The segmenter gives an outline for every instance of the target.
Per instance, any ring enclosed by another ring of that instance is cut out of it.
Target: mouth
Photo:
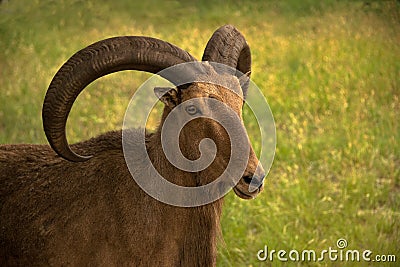
[[[241,190],[236,186],[234,188],[233,186],[233,191],[234,191],[236,195],[243,199],[254,199],[258,193],[259,191],[259,189],[256,190],[253,194],[249,193],[246,193]]]

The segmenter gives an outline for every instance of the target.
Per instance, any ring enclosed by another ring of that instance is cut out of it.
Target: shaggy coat
[[[8,145],[0,147],[0,211],[0,265],[39,266],[51,265],[56,266],[70,265],[75,266],[122,266],[132,263],[137,266],[215,266],[216,244],[222,200],[204,206],[189,208],[176,207],[161,203],[149,196],[139,188],[126,167],[121,145],[121,132],[110,132],[71,147],[76,151],[96,155],[90,160],[79,164],[67,162],[59,157],[47,145]],[[156,158],[159,154],[151,154],[154,135],[148,135],[150,157],[156,162],[164,162]],[[170,166],[159,166],[159,171],[170,171]]]

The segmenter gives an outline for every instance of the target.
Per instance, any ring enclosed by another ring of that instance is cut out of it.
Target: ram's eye
[[[187,113],[191,115],[196,115],[194,114],[198,113],[198,110],[196,106],[194,105],[188,105],[185,109]]]

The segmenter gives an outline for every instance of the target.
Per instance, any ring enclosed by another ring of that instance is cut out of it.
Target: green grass
[[[400,5],[398,1],[295,1],[193,1],[111,1],[11,1],[0,4],[0,143],[46,143],[41,124],[41,106],[46,89],[53,76],[62,63],[76,51],[98,40],[117,35],[146,35],[164,39],[181,47],[199,58],[209,37],[216,28],[227,23],[232,23],[243,33],[251,46],[253,58],[252,80],[263,90],[274,114],[277,130],[277,148],[275,160],[267,179],[265,191],[254,201],[242,201],[231,193],[226,198],[222,222],[224,240],[219,247],[218,266],[280,266],[279,261],[261,263],[257,261],[256,253],[266,245],[271,249],[312,249],[319,251],[335,246],[337,238],[347,238],[349,249],[370,250],[377,254],[395,254],[400,261],[400,65]],[[93,83],[79,98],[72,110],[68,125],[68,137],[71,142],[82,140],[108,130],[121,128],[124,111],[133,92],[150,75],[142,73],[126,72],[107,76]],[[303,263],[311,266],[344,265],[325,261],[321,263]],[[247,124],[250,135],[254,135],[255,123],[250,120]],[[366,267],[372,263],[360,263]]]

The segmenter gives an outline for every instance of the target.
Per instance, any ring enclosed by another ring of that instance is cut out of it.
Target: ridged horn
[[[171,66],[185,62],[196,61],[196,59],[187,52],[171,44],[161,40],[149,37],[135,36],[123,36],[103,40],[95,43],[79,51],[69,59],[64,64],[55,75],[48,88],[44,101],[42,112],[43,125],[46,136],[51,146],[58,155],[72,162],[78,162],[85,161],[93,156],[81,156],[72,151],[67,141],[65,128],[68,115],[74,102],[77,97],[86,86],[98,78],[111,73],[126,70],[135,70],[146,71],[152,73],[156,73]]]
[[[205,49],[203,54],[202,61],[209,61],[227,65],[240,71],[240,72],[249,76],[251,72],[251,53],[250,48],[247,43],[244,37],[234,26],[230,25],[224,25],[215,31],[208,42]],[[246,95],[247,88],[243,88],[244,95]]]

